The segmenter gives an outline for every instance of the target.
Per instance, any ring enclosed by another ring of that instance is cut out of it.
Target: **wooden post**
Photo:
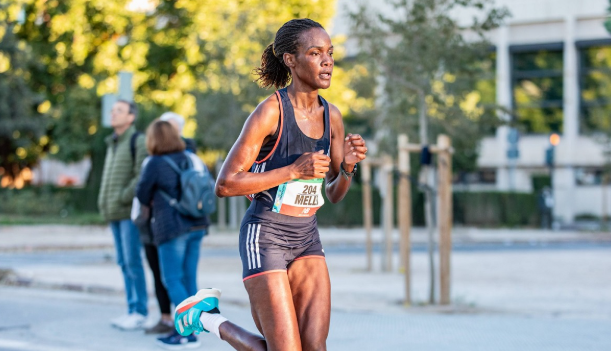
[[[411,206],[411,190],[410,183],[408,178],[410,173],[410,165],[409,152],[407,148],[408,144],[408,136],[402,133],[398,138],[398,168],[400,177],[398,195],[398,216],[400,232],[400,247],[401,267],[403,267],[405,280],[405,305],[411,304],[411,260],[410,256],[411,250],[410,232],[412,219]]]
[[[385,251],[385,271],[390,272],[392,271],[393,251],[393,242],[392,233],[394,228],[393,221],[394,206],[393,177],[393,162],[391,156],[385,156],[383,163],[383,172],[385,179],[386,186],[384,200],[384,211],[383,215],[384,221]]]
[[[371,182],[371,167],[367,159],[360,163],[361,169],[362,188],[363,208],[363,213],[364,225],[366,233],[367,268],[367,272],[372,270],[372,232],[373,220],[372,205]]]
[[[452,226],[452,171],[451,148],[451,139],[446,135],[439,135],[437,141],[437,145],[440,150],[437,157],[438,163],[438,177],[439,211],[438,216],[440,237],[439,238],[440,276],[440,303],[447,306],[450,302],[450,261],[452,242],[451,234]]]

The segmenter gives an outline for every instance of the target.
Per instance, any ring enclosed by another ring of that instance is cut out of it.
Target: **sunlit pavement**
[[[611,327],[611,321],[487,314],[461,315],[347,312],[334,310],[328,345],[329,350],[548,350],[610,350],[611,340],[608,332]],[[122,312],[122,297],[21,288],[1,287],[0,311],[4,317],[0,323],[0,350],[43,351],[63,351],[156,350],[155,337],[145,335],[141,331],[123,332],[111,327],[108,321]],[[223,314],[251,330],[255,330],[247,307],[231,305],[223,306]],[[212,335],[205,335],[200,338],[204,350],[232,350]]]
[[[350,240],[341,241],[337,238],[348,238],[350,231],[336,231],[326,237],[335,236],[328,246],[323,236],[332,283],[332,325],[328,342],[330,350],[611,350],[611,280],[607,277],[611,264],[611,247],[607,240],[574,240],[575,235],[565,235],[563,240],[522,240],[523,233],[506,234],[503,240],[486,240],[486,232],[477,240],[463,241],[452,255],[452,306],[443,308],[424,306],[428,292],[428,265],[424,248],[417,240],[412,258],[412,308],[403,307],[404,281],[402,273],[397,270],[398,256],[394,254],[394,267],[390,273],[381,270],[382,257],[377,249],[372,272],[365,271],[366,256],[361,234],[355,231]],[[155,338],[139,332],[122,332],[109,326],[109,320],[124,312],[121,272],[114,262],[114,250],[103,243],[105,234],[78,235],[80,249],[66,247],[77,234],[63,231],[56,242],[50,239],[43,246],[22,247],[31,237],[13,238],[4,242],[21,243],[22,249],[0,251],[0,269],[7,270],[0,286],[0,350],[52,351],[63,350],[156,350]],[[241,266],[233,236],[211,237],[204,240],[198,278],[199,286],[214,286],[223,289],[222,310],[227,317],[249,329],[255,330],[241,279]],[[208,334],[201,338],[205,350],[231,350],[228,346]],[[149,275],[150,323],[156,322],[156,309]],[[44,242],[48,236],[35,232]]]

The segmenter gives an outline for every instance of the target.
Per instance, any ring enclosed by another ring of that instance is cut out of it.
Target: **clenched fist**
[[[300,179],[305,180],[319,178],[324,178],[329,169],[331,158],[325,155],[323,150],[316,152],[307,152],[302,155],[291,165],[292,167],[293,179]]]
[[[345,166],[347,171],[351,170],[355,164],[365,159],[366,157],[367,149],[365,141],[360,135],[356,134],[348,134],[344,141],[344,157],[343,162]]]

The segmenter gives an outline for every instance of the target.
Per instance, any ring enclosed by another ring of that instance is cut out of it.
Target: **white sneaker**
[[[125,314],[118,317],[111,319],[110,322],[113,327],[118,327],[122,322],[130,316],[130,314]]]
[[[138,313],[132,313],[124,319],[117,323],[116,327],[122,330],[127,331],[138,330],[143,329],[144,325],[146,321],[146,317]]]

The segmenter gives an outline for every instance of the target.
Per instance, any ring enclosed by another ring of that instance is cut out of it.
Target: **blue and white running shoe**
[[[202,332],[210,332],[204,328],[200,321],[200,316],[202,312],[214,314],[219,314],[220,312],[218,308],[219,300],[221,293],[219,289],[212,288],[200,289],[197,294],[186,299],[176,307],[174,319],[176,331],[183,336],[188,336],[193,333],[198,334]]]

